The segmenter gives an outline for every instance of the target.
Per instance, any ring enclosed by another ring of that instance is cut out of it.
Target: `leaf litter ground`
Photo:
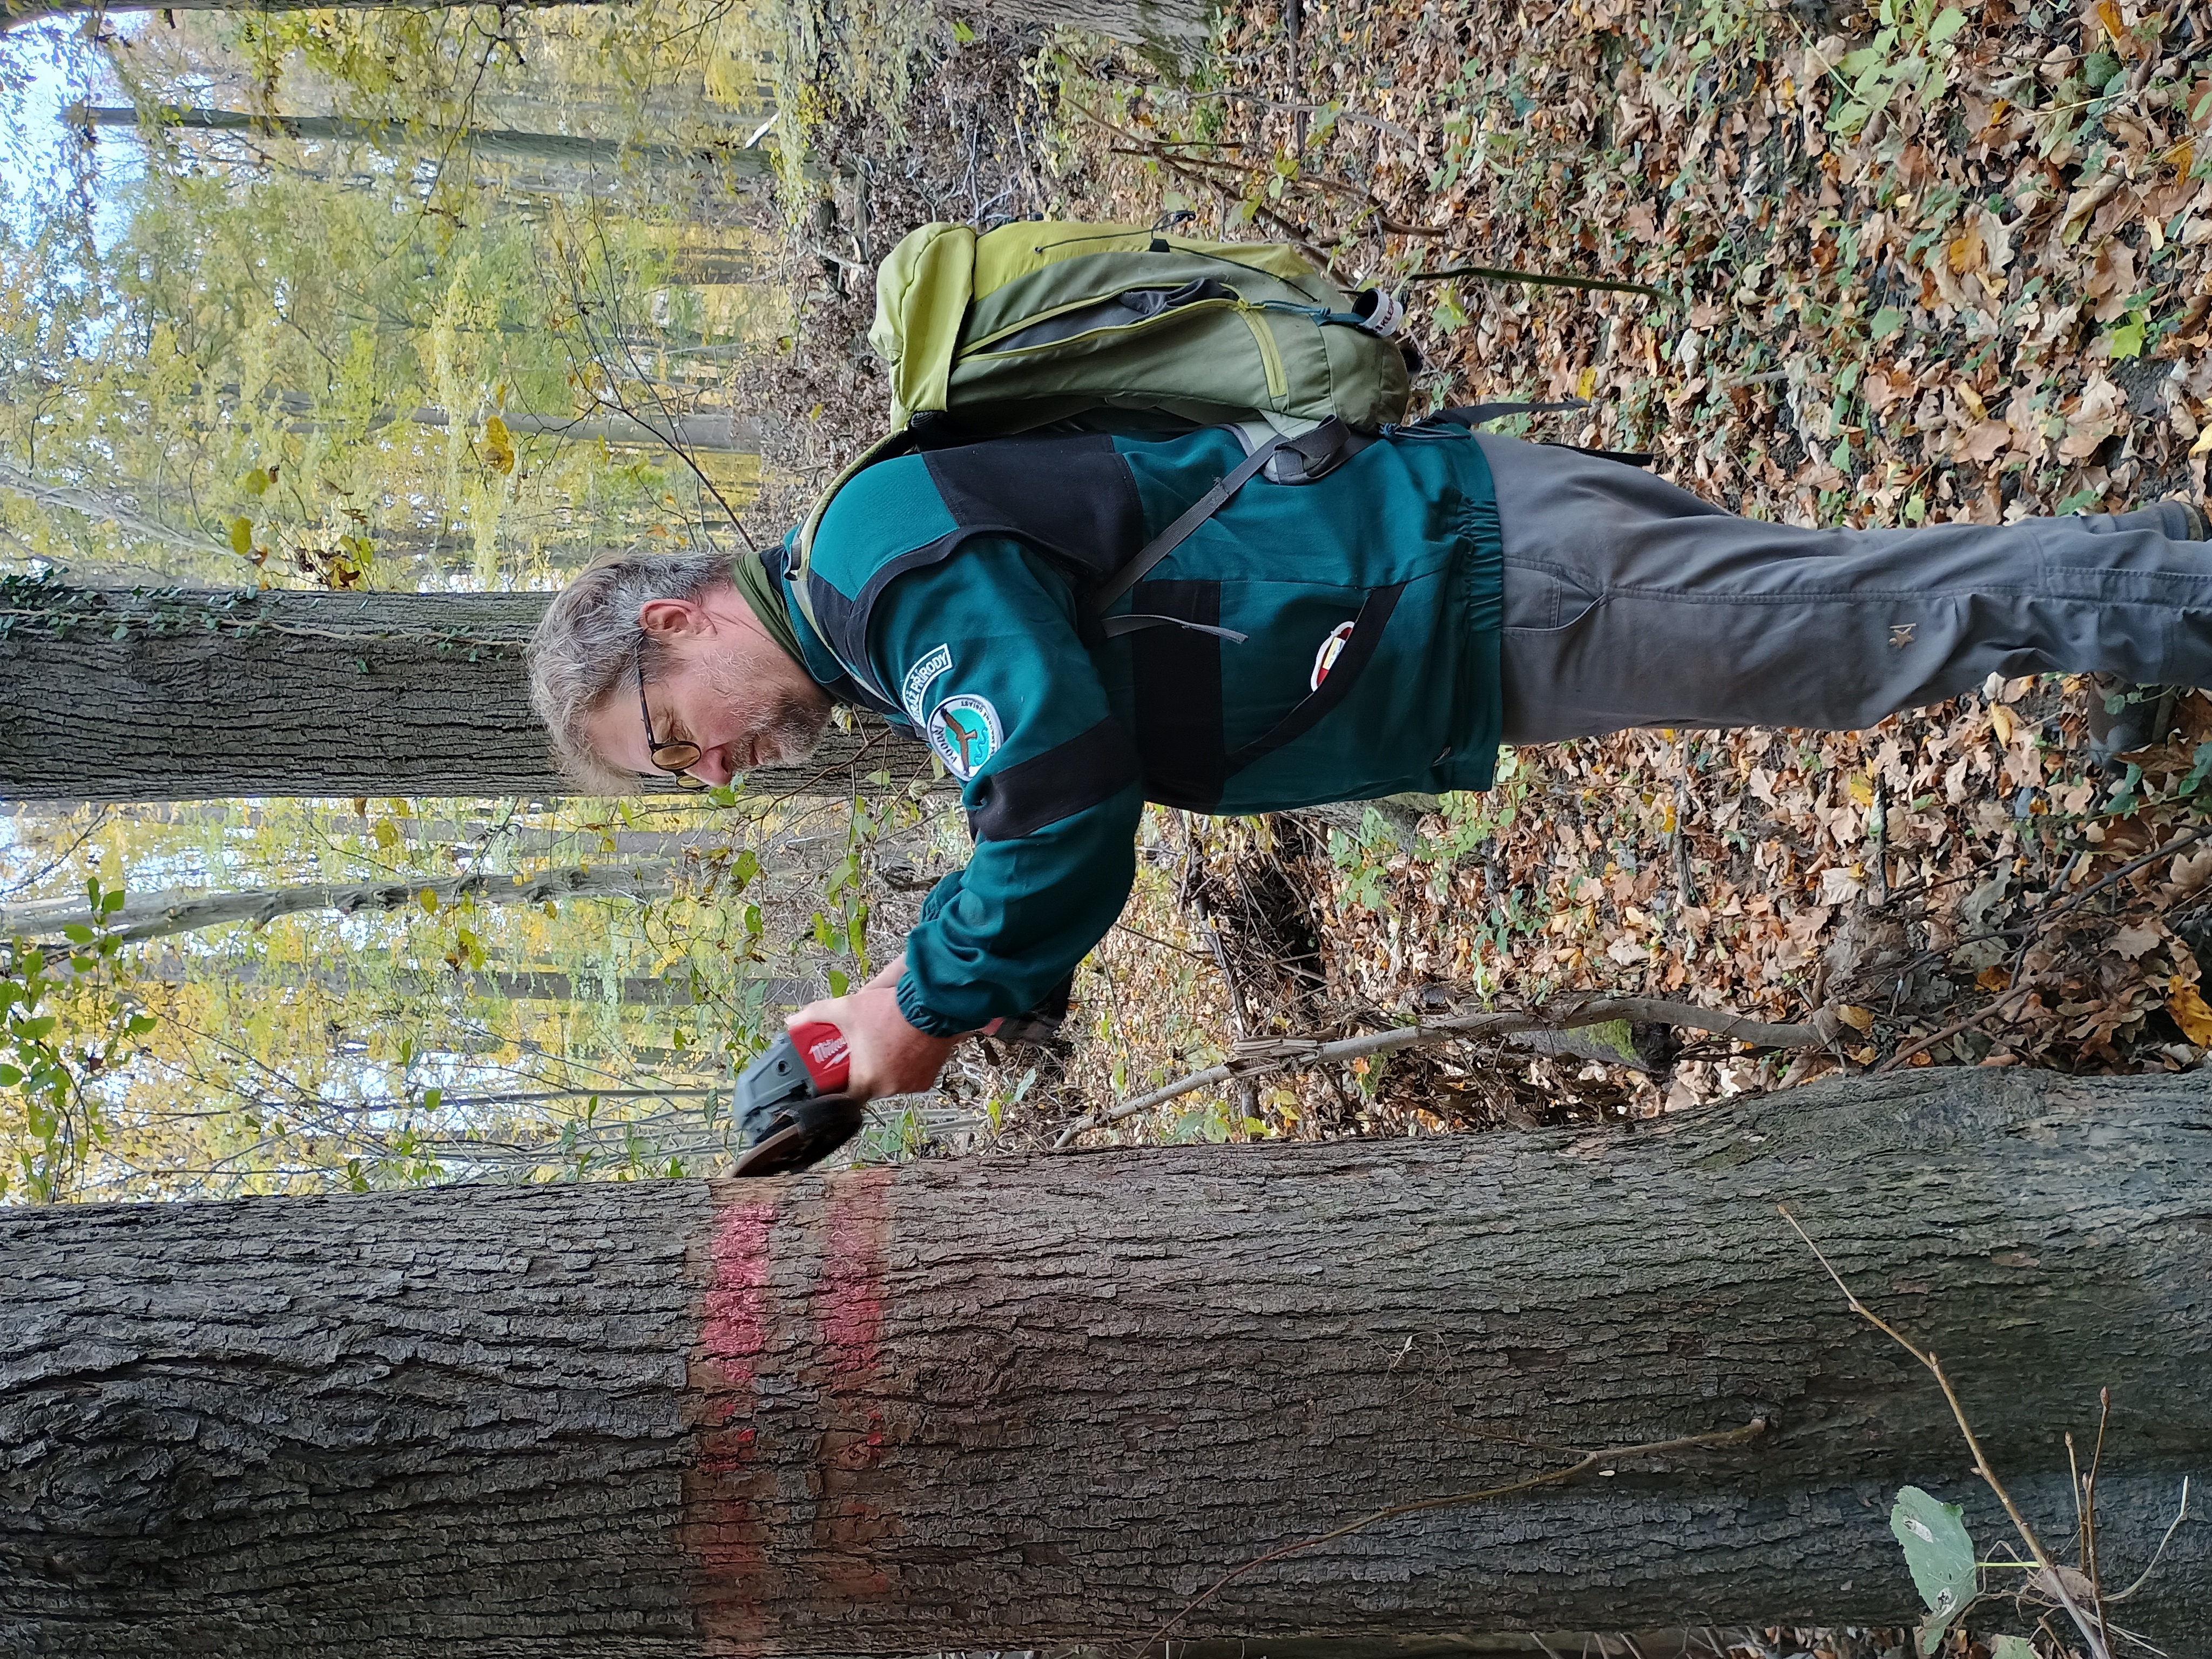
[[[1044,59],[1068,139],[1059,210],[1305,241],[1351,281],[1411,281],[1425,400],[1589,399],[1528,435],[1656,453],[1660,472],[1742,514],[1802,524],[1887,526],[2116,510],[2202,488],[2212,396],[2212,81],[2194,17],[2115,4],[2054,9],[1638,10],[1600,3],[1232,9],[1204,79],[1179,82],[1133,57]],[[1243,822],[1154,815],[1136,899],[1083,977],[1080,1034],[1006,1108],[1035,1054],[980,1056],[963,1083],[1018,1142],[1224,1055],[1237,1037],[1378,1030],[1471,1000],[1532,1004],[1574,991],[1673,997],[1781,1022],[1832,1010],[1838,1035],[1827,1052],[1762,1058],[1725,1042],[1637,1031],[1632,1066],[1588,1044],[1398,1055],[1362,1074],[1267,1077],[1181,1099],[1110,1132],[1137,1139],[1407,1133],[1653,1114],[1733,1092],[1887,1065],[2024,1065],[2090,1073],[2197,1066],[2212,1034],[2197,951],[2212,937],[2212,841],[2198,846],[2212,704],[2198,692],[2150,692],[2167,738],[2116,779],[2087,766],[2084,682],[2028,678],[1857,732],[1650,731],[1516,752],[1490,793]],[[1467,264],[1639,281],[1668,299],[1423,277]]]

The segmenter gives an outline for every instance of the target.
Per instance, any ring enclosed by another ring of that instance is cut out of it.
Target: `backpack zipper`
[[[1268,392],[1271,398],[1279,399],[1287,395],[1287,378],[1277,343],[1259,307],[1240,300],[1235,307],[1253,334],[1262,362]]]

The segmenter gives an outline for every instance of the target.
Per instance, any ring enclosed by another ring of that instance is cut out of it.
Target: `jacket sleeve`
[[[877,601],[870,624],[871,665],[951,775],[958,779],[977,847],[968,866],[934,888],[908,940],[897,1001],[908,1021],[930,1035],[952,1036],[1032,1008],[1080,961],[1120,915],[1134,875],[1133,839],[1142,805],[1136,751],[1109,710],[1106,695],[1075,626],[1074,599],[1064,581],[1017,542],[976,540],[939,563],[896,577]]]

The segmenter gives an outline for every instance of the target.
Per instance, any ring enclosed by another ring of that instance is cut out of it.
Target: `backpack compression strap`
[[[1255,450],[1143,548],[1092,596],[1091,605],[1094,614],[1101,612],[1126,592],[1225,504],[1249,480],[1261,471],[1287,440],[1279,436]]]

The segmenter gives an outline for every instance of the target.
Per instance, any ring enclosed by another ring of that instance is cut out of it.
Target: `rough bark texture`
[[[544,594],[411,594],[378,592],[70,592],[64,600],[45,589],[33,608],[0,616],[0,798],[24,800],[155,801],[264,795],[562,795],[569,787],[552,767],[543,730],[528,708],[522,651],[547,601]],[[899,783],[929,773],[927,750],[866,718],[848,734],[832,726],[817,756],[799,768],[760,769],[747,783],[751,794],[838,793],[865,787],[867,774],[886,769]],[[54,614],[65,604],[70,623],[58,633]]]
[[[896,1653],[1139,1641],[1230,1566],[1387,1504],[1486,1486],[1601,1447],[1772,1421],[1747,1447],[1621,1463],[1613,1475],[1391,1522],[1249,1576],[1193,1619],[1180,1638],[1402,1644],[1433,1632],[1782,1619],[1882,1623],[1914,1605],[1886,1513],[1904,1481],[1964,1502],[1985,1553],[2003,1532],[1925,1375],[1850,1313],[1773,1207],[1786,1200],[1865,1296],[1944,1356],[1997,1465],[2055,1541],[2069,1532],[2062,1430],[2091,1428],[2099,1385],[2116,1396],[2103,1478],[2105,1559],[2117,1578],[2144,1560],[2185,1475],[2212,1469],[2212,1111],[2203,1076],[2118,1080],[1936,1071],[1760,1100],[1628,1131],[969,1161],[769,1182],[465,1189],[324,1200],[14,1212],[0,1225],[0,1649],[12,1654],[619,1655]],[[2177,1655],[2205,1650],[2212,1528],[2187,1526],[2127,1622]]]

